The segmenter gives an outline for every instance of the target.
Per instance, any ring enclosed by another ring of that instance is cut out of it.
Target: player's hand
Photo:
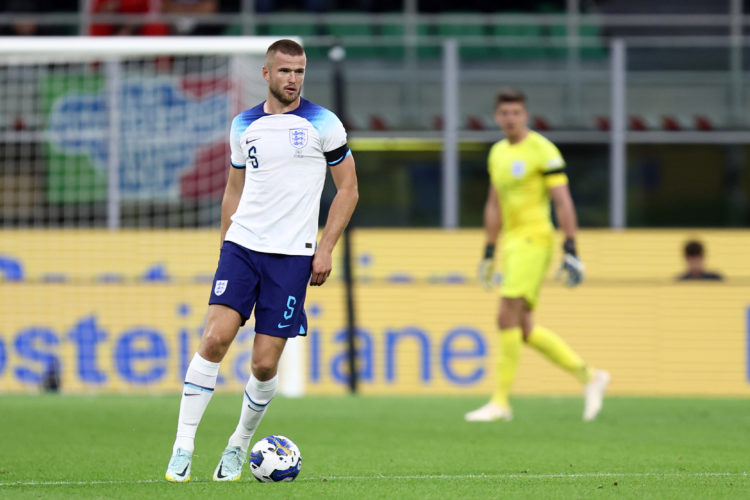
[[[481,285],[487,290],[491,290],[493,286],[494,268],[494,259],[490,258],[486,258],[481,260],[478,269],[478,279]]]
[[[483,287],[487,290],[491,290],[493,286],[494,270],[494,256],[495,244],[487,244],[485,248],[484,256],[479,265],[478,270],[478,280]]]
[[[564,254],[562,263],[556,274],[556,279],[561,279],[566,273],[567,275],[564,284],[569,287],[574,287],[578,285],[583,281],[585,273],[585,267],[583,263],[578,257],[576,253],[575,244],[574,240],[570,239],[566,239],[563,248]]]
[[[312,264],[312,271],[310,283],[311,286],[320,286],[324,284],[331,273],[332,267],[332,257],[330,253],[319,250],[314,253]]]

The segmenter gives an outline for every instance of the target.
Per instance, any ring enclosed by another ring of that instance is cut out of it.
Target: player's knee
[[[201,340],[201,345],[199,351],[204,358],[213,360],[216,359],[222,360],[227,351],[231,342],[231,339],[227,339],[213,331],[206,331]]]
[[[522,326],[522,317],[517,310],[510,308],[500,310],[500,314],[498,316],[498,325],[500,329],[507,329]]]
[[[251,365],[253,374],[255,378],[262,381],[269,380],[275,376],[277,371],[277,363],[270,359],[262,359],[256,360],[254,359]]]

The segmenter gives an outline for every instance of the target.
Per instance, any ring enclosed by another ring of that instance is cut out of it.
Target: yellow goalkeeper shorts
[[[523,237],[508,238],[503,242],[502,255],[502,281],[500,293],[502,297],[513,298],[524,298],[529,308],[533,310],[536,305],[541,285],[548,269],[553,252],[552,240],[545,238],[541,240]]]

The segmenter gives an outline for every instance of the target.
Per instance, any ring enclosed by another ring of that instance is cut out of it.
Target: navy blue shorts
[[[273,254],[257,252],[243,247],[231,241],[225,241],[222,246],[218,267],[215,275],[209,304],[221,304],[232,308],[241,314],[243,326],[255,308],[255,332],[280,337],[293,337],[307,334],[307,320],[304,308],[307,286],[311,277],[312,256],[304,256]]]

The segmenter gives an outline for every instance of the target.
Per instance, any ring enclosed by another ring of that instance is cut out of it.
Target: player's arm
[[[494,255],[496,242],[502,227],[502,218],[501,214],[498,194],[494,185],[491,182],[484,208],[483,217],[486,239],[484,254],[479,266],[478,277],[481,284],[487,289],[491,289],[493,284],[494,266]]]
[[[577,229],[577,217],[573,201],[570,192],[568,184],[564,184],[550,188],[549,191],[558,223],[564,235],[566,240],[575,240]]]
[[[325,227],[324,227],[318,247],[314,255],[312,265],[311,285],[320,286],[327,280],[332,268],[332,251],[350,219],[358,200],[358,184],[353,156],[349,154],[345,159],[331,168],[331,173],[337,192],[330,207]]]
[[[484,225],[486,236],[486,245],[495,245],[502,226],[502,221],[498,196],[497,191],[494,185],[490,184],[483,214]]]
[[[230,169],[229,175],[222,202],[221,211],[221,235],[220,246],[223,244],[226,233],[231,223],[231,217],[237,210],[244,187],[246,169],[232,166]]]
[[[567,182],[549,188],[550,196],[558,223],[565,237],[563,248],[564,253],[563,262],[557,274],[567,273],[566,285],[571,286],[576,286],[583,280],[584,270],[583,264],[577,255],[575,242],[575,238],[577,230],[577,217],[574,205]]]

